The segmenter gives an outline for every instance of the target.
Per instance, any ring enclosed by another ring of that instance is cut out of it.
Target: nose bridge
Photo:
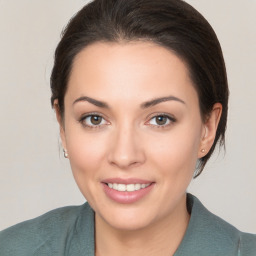
[[[111,143],[111,149],[109,153],[109,159],[110,163],[115,165],[122,169],[127,168],[133,165],[138,165],[144,161],[144,154],[141,143],[139,143],[139,135],[137,129],[130,123],[126,121],[116,127],[115,131],[113,131],[113,135]]]

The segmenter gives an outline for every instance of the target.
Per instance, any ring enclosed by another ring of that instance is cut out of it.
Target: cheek
[[[152,139],[151,144],[155,145],[147,148],[150,149],[149,153],[150,157],[158,167],[169,175],[189,175],[193,174],[197,159],[198,150],[200,143],[200,128],[196,127],[192,128],[184,125],[172,131],[164,136],[158,136]]]
[[[71,167],[74,178],[81,192],[87,200],[93,207],[99,190],[98,183],[100,179],[100,170],[105,169],[102,166],[104,162],[103,160],[105,156],[105,150],[104,145],[107,144],[100,134],[94,135],[83,132],[71,132],[67,138],[67,146],[69,157]]]
[[[88,177],[97,175],[97,171],[102,163],[105,155],[105,149],[104,147],[107,143],[104,134],[98,133],[87,133],[82,130],[84,129],[75,129],[77,131],[67,132],[68,136],[66,137],[67,147],[69,158],[73,173],[78,183],[81,181],[78,180],[82,176]]]

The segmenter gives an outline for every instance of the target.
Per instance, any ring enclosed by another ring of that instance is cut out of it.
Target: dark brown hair
[[[225,145],[225,135],[228,107],[228,95],[229,95],[225,65],[220,45],[216,35],[212,28],[203,16],[191,6],[182,0],[95,0],[83,7],[71,20],[63,32],[62,38],[56,49],[54,66],[52,71],[51,80],[51,88],[52,92],[51,103],[54,104],[54,100],[57,99],[61,115],[64,116],[64,99],[71,70],[74,59],[79,52],[85,47],[95,42],[114,42],[144,40],[153,42],[170,50],[182,59],[187,65],[192,80],[199,97],[199,103],[202,117],[204,121],[211,112],[213,105],[218,102],[222,104],[223,110],[213,145],[207,155],[200,159],[195,176],[196,177],[201,173],[206,163],[215,149],[217,142],[221,145]]]

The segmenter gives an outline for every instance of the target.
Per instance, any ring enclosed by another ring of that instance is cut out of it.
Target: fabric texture
[[[34,219],[18,224],[0,232],[0,256],[43,256],[47,255],[60,256],[94,256],[94,212],[87,202],[81,206],[73,206],[56,209]],[[256,256],[256,235],[241,232],[220,218],[209,212],[198,199],[190,194],[187,194],[187,207],[191,215],[190,221],[184,237],[174,256]]]

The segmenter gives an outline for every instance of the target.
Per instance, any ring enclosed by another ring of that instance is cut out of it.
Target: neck
[[[174,254],[182,240],[185,234],[189,221],[190,216],[189,215],[186,208],[186,194],[173,213],[158,221],[151,225],[137,230],[124,230],[116,229],[104,221],[101,217],[96,214],[95,216],[96,234],[95,239],[96,243],[96,256],[117,256],[121,255],[126,256],[136,255],[137,256],[143,255],[154,256],[163,255],[169,256]]]

